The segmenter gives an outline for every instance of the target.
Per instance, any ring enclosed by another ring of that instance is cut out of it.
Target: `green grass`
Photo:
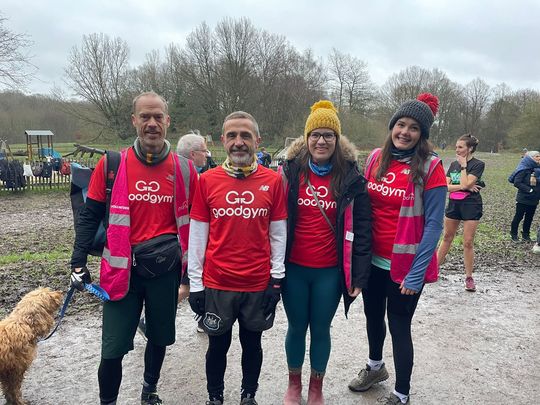
[[[6,265],[19,263],[24,262],[46,261],[50,261],[68,259],[71,257],[71,253],[66,251],[52,250],[54,251],[42,252],[27,252],[11,254],[4,255],[0,255],[0,265]]]

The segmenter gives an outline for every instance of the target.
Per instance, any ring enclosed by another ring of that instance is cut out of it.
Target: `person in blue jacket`
[[[511,227],[510,234],[513,241],[519,241],[518,234],[518,228],[521,221],[523,220],[522,232],[521,236],[523,241],[532,241],[530,237],[530,230],[534,215],[540,199],[540,183],[538,179],[540,176],[540,152],[536,151],[528,151],[520,161],[510,180],[513,180],[513,184],[518,190],[516,197],[516,207],[515,214],[511,223]]]

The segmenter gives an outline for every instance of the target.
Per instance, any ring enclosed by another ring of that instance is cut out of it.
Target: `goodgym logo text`
[[[268,216],[268,208],[258,208],[250,206],[255,202],[255,195],[249,191],[238,192],[233,190],[226,193],[225,200],[229,207],[213,208],[212,211],[213,216],[217,219],[221,217],[240,217],[246,219],[251,219],[260,216]]]
[[[173,195],[164,195],[158,194],[160,188],[160,184],[155,181],[146,182],[142,180],[140,180],[135,183],[135,187],[138,192],[136,193],[130,193],[128,197],[130,201],[143,201],[148,202],[152,204],[156,204],[164,202],[167,203],[173,203]]]
[[[336,201],[327,201],[322,199],[328,196],[329,192],[327,187],[323,186],[318,186],[320,187],[315,188],[313,194],[309,187],[306,189],[306,193],[310,198],[303,198],[299,197],[297,200],[298,205],[310,206],[317,207],[317,202],[313,196],[315,193],[319,201],[319,202],[326,211],[330,208],[336,208]]]

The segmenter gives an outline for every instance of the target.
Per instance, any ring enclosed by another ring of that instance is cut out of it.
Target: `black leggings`
[[[371,272],[368,284],[368,288],[363,290],[364,311],[366,316],[366,322],[369,347],[369,358],[373,360],[383,360],[383,347],[386,334],[385,313],[387,314],[390,333],[391,334],[396,378],[395,390],[405,395],[409,394],[414,355],[411,331],[411,323],[421,292],[413,295],[402,295],[399,289],[399,285],[391,280],[389,271],[373,266]]]
[[[528,205],[517,202],[516,205],[516,212],[511,224],[511,235],[517,236],[519,224],[524,216],[525,218],[523,224],[522,237],[530,237],[530,230],[533,219],[537,206],[535,205]]]
[[[101,359],[98,371],[98,378],[100,395],[100,400],[102,404],[111,403],[117,399],[122,378],[122,357],[112,359]],[[145,365],[144,374],[144,381],[149,384],[156,385],[160,376],[160,372],[165,355],[166,347],[154,345],[149,340],[146,346],[144,360]]]
[[[242,348],[242,389],[244,393],[250,393],[254,397],[257,388],[263,360],[263,354],[261,345],[262,331],[258,332],[250,331],[240,326],[239,331],[240,341]],[[206,365],[207,387],[210,396],[215,395],[222,395],[224,388],[224,378],[227,362],[227,355],[232,339],[232,328],[226,332],[217,336],[209,336],[209,344],[206,356]]]

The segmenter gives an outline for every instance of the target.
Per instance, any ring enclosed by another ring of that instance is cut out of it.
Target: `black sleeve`
[[[87,262],[87,256],[92,244],[100,223],[105,216],[106,204],[89,198],[87,198],[84,208],[81,211],[78,218],[76,229],[75,241],[70,264],[72,268],[81,267],[85,266]]]
[[[475,159],[470,166],[467,171],[467,174],[471,174],[480,179],[484,171],[485,166],[484,162],[481,161],[477,159]]]
[[[182,276],[181,279],[181,285],[188,285],[189,287],[190,281],[187,269],[186,270]]]
[[[528,194],[532,192],[530,191],[532,188],[530,185],[530,173],[526,170],[521,170],[515,175],[514,182],[514,186],[519,190],[524,193]]]
[[[371,267],[372,232],[371,225],[371,206],[366,186],[366,183],[363,183],[361,192],[354,198],[353,217],[353,229],[354,233],[353,246],[352,269],[352,287],[367,288]]]

